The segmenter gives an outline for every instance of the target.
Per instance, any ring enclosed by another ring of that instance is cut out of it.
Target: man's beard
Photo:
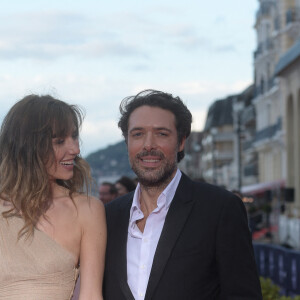
[[[146,187],[155,187],[166,186],[172,179],[172,175],[177,168],[177,152],[173,161],[166,160],[164,154],[159,151],[151,150],[153,151],[145,151],[138,153],[134,159],[130,161],[131,167],[134,172],[137,176],[140,184]],[[139,166],[140,158],[144,156],[159,156],[164,163],[158,168],[143,168]]]

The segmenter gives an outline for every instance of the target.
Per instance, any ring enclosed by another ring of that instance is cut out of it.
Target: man
[[[117,197],[117,193],[118,193],[116,188],[115,185],[109,182],[102,182],[99,189],[99,197],[101,201],[105,204],[106,204],[113,200]]]
[[[109,300],[137,299],[154,300],[220,299],[251,300],[262,299],[245,209],[241,199],[226,190],[205,183],[192,181],[178,169],[177,164],[184,156],[184,143],[190,133],[192,117],[190,112],[178,97],[157,91],[142,91],[137,96],[124,99],[120,106],[121,116],[119,123],[127,144],[130,163],[138,178],[139,183],[135,191],[117,199],[106,206],[108,230],[108,239],[106,255],[106,268],[104,278],[104,299]]]

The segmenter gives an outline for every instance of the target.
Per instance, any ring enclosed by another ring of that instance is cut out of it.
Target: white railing
[[[294,248],[295,249],[300,249],[300,219],[298,218],[288,218],[287,216],[281,215],[279,218],[279,240],[280,244],[286,244]]]

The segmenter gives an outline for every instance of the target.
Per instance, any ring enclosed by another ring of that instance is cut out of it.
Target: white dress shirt
[[[140,300],[144,300],[154,256],[168,210],[172,201],[181,177],[181,171],[178,169],[173,179],[159,196],[157,200],[157,206],[148,217],[146,221],[145,227],[143,232],[141,232],[136,224],[137,220],[143,219],[144,216],[140,208],[140,185],[138,184],[134,194],[133,202],[130,211],[130,217],[128,230],[127,251],[127,276],[128,284],[135,299]]]

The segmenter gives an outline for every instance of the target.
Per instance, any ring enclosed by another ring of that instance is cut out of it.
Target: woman
[[[0,135],[0,274],[0,299],[45,300],[66,300],[71,298],[80,264],[81,283],[79,300],[102,300],[102,285],[106,239],[106,231],[104,207],[101,201],[82,192],[88,193],[90,189],[90,174],[88,165],[80,156],[78,131],[82,121],[82,114],[79,108],[48,96],[29,95],[15,104],[9,111],[2,124]]]

